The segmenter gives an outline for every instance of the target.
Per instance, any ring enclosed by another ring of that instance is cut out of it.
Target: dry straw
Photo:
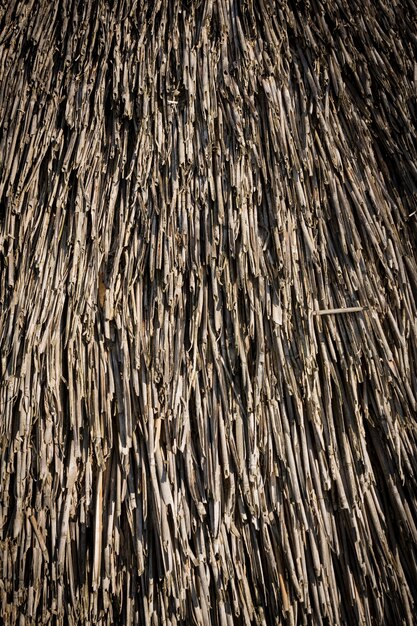
[[[411,0],[193,0],[85,0],[7,0],[0,8],[0,541],[0,613],[5,626],[114,625],[413,625],[417,601],[416,401],[417,392],[416,135],[416,3]]]

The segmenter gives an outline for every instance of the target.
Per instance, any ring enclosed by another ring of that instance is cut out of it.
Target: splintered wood
[[[314,0],[310,2],[255,0],[56,1],[8,0],[0,8],[0,618],[4,625],[216,625],[413,625],[417,598],[417,312],[416,3],[412,0]]]

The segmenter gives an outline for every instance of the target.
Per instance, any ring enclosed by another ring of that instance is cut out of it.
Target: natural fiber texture
[[[0,12],[0,336],[2,361],[0,399],[0,610],[3,625],[144,625],[413,625],[417,599],[416,399],[417,393],[417,244],[416,5],[412,0],[314,0],[310,2],[255,0],[58,1],[7,0]]]

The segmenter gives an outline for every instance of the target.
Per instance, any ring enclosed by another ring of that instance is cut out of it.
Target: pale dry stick
[[[318,316],[341,314],[360,312],[367,310],[367,307],[356,306],[354,307],[339,308],[329,309],[321,309],[313,311],[312,314]]]

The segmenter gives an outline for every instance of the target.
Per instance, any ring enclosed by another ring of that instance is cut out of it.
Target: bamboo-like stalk
[[[328,315],[343,314],[360,312],[364,310],[364,307],[358,306],[354,307],[334,308],[322,309],[313,311],[313,314],[319,316]]]

